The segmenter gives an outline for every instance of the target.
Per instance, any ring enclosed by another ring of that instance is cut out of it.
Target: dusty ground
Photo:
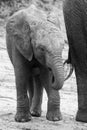
[[[63,118],[62,121],[57,122],[53,122],[47,121],[45,115],[46,117],[47,103],[47,97],[45,91],[44,92],[42,108],[42,116],[39,118],[32,118],[32,121],[25,123],[17,123],[14,121],[14,117],[16,110],[16,98],[15,81],[14,72],[11,63],[7,54],[5,43],[5,27],[4,20],[2,19],[0,19],[0,130],[87,130],[87,124],[85,123],[76,122],[75,119],[75,117],[77,109],[78,104],[77,103],[77,96],[75,76],[73,72],[73,74],[72,77],[65,82],[62,90],[60,90],[61,102],[61,110]],[[59,15],[61,22],[61,24],[62,32],[66,40],[66,38],[64,25],[63,18],[62,11],[63,10],[59,9]],[[63,55],[63,59],[66,59],[68,50],[68,48],[66,44],[64,47]]]

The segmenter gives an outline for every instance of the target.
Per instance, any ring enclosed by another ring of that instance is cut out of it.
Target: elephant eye
[[[39,46],[40,51],[45,52],[45,48],[43,46]]]
[[[45,49],[44,48],[40,48],[42,52],[43,51],[44,53]]]

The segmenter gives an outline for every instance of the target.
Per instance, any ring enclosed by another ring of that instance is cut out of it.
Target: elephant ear
[[[14,31],[14,38],[16,42],[15,41],[16,46],[19,51],[24,57],[30,61],[32,60],[33,55],[33,51],[31,43],[30,33],[31,33],[29,24],[28,23],[28,22],[22,19],[19,23],[16,24],[16,28],[14,29],[17,31]]]

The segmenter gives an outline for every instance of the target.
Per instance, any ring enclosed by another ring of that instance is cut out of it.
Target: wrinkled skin
[[[76,120],[78,121],[87,122],[87,1],[85,0],[66,0],[64,3],[63,9],[64,13],[65,23],[67,35],[69,43],[69,54],[68,58],[67,63],[71,64],[75,69],[76,78],[77,84],[78,102],[78,111],[76,116]]]
[[[46,118],[49,120],[53,121],[57,121],[61,119],[60,104],[60,99],[59,92],[58,90],[62,88],[64,81],[64,75],[62,59],[62,52],[61,37],[60,33],[56,33],[57,30],[55,30],[55,25],[50,22],[46,22],[46,14],[42,13],[44,12],[39,10],[34,6],[30,6],[27,10],[22,10],[13,15],[8,21],[6,27],[6,38],[7,48],[9,56],[14,68],[16,84],[17,96],[17,112],[15,118],[16,122],[25,122],[31,120],[31,115],[37,117],[41,116],[41,107],[43,91],[43,85],[47,93],[48,99],[48,105]],[[54,29],[51,33],[50,30],[54,28]],[[57,37],[58,34],[58,39]]]

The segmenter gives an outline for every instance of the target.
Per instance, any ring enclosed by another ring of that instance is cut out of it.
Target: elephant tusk
[[[28,59],[28,61],[31,61],[33,56],[33,54],[31,54]]]
[[[64,69],[66,64],[70,66],[70,70],[68,75],[66,74],[65,73],[65,77],[64,81],[65,81],[72,75],[73,71],[73,66],[72,65],[67,63],[67,60],[63,63]],[[67,70],[69,69],[65,70],[66,71],[69,71]],[[69,67],[68,66],[68,68],[69,68]],[[66,73],[67,73],[68,72],[66,72]]]

